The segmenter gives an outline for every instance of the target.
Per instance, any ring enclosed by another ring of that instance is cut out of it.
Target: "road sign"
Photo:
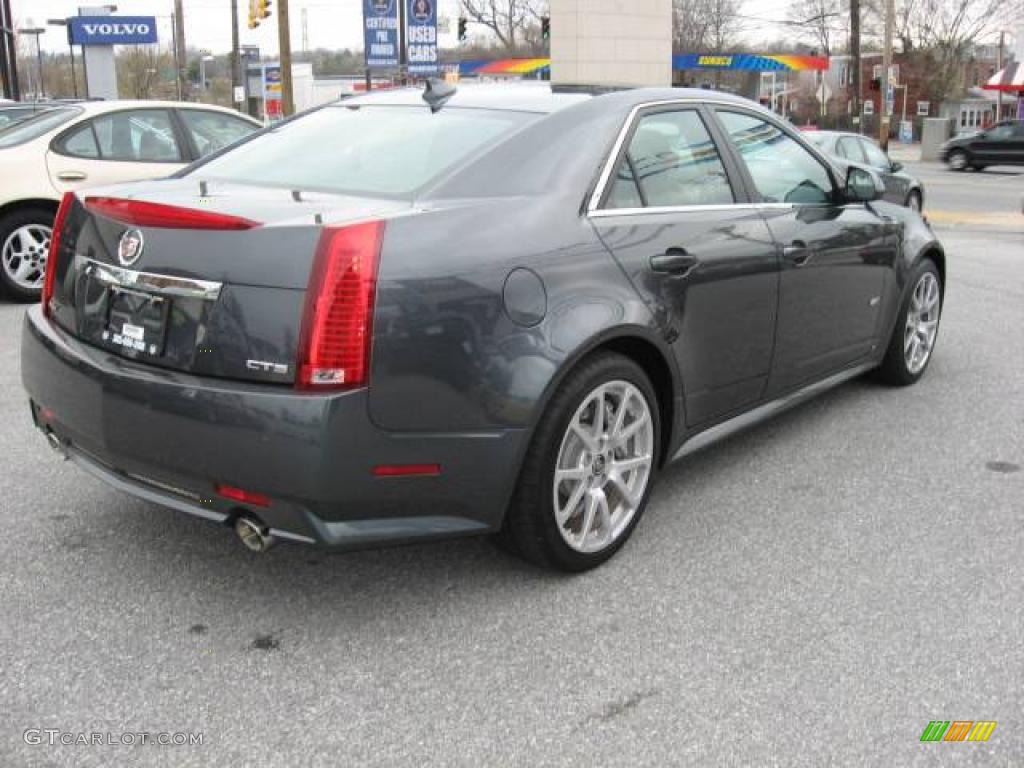
[[[820,104],[825,104],[832,98],[832,92],[825,81],[823,79],[817,90],[817,97]]]
[[[242,86],[234,86],[233,91],[233,99],[234,103],[240,103],[244,102],[245,98],[245,88]]]
[[[69,20],[69,37],[72,44],[86,46],[103,45],[149,44],[157,42],[156,18],[152,16],[70,16]]]
[[[415,74],[437,74],[439,62],[437,40],[437,0],[407,0],[407,52],[408,72]]]
[[[404,0],[364,0],[363,4],[365,60],[367,68],[378,68],[397,67],[399,63],[399,42],[398,3]]]

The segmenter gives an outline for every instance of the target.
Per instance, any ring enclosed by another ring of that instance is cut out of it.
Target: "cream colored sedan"
[[[260,129],[260,123],[229,109],[193,103],[148,101],[99,101],[60,105],[0,132],[0,285],[8,297],[21,300],[35,300],[41,292],[53,218],[63,192],[81,188],[165,176]]]

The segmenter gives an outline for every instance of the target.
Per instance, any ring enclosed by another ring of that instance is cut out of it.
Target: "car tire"
[[[601,352],[585,360],[560,383],[534,433],[498,541],[502,547],[538,565],[574,573],[594,568],[612,557],[627,541],[643,513],[658,473],[661,426],[658,402],[650,379],[639,365],[620,354]]]
[[[18,209],[0,217],[0,286],[7,297],[19,301],[38,301],[40,296],[54,217],[54,210],[35,206]]]
[[[905,206],[920,213],[923,206],[921,193],[916,190],[912,190],[908,195],[905,204]]]
[[[907,386],[916,383],[924,374],[931,360],[937,340],[943,304],[943,289],[941,276],[935,263],[929,259],[923,259],[914,271],[908,283],[909,287],[903,299],[886,353],[877,375],[882,382],[895,386]]]
[[[964,150],[954,150],[947,156],[947,162],[950,168],[955,171],[963,171],[969,166],[969,158],[967,154]]]

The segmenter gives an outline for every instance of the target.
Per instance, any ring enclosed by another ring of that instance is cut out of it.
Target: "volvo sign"
[[[123,45],[157,43],[156,17],[149,16],[73,16],[68,18],[69,24],[69,33],[72,44],[85,46],[104,45]]]

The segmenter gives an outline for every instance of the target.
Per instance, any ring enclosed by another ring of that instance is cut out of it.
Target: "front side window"
[[[716,147],[699,114],[694,110],[651,113],[640,119],[626,152],[620,160],[605,208],[626,208],[641,205],[651,207],[668,207],[731,204],[735,199],[727,175]]]
[[[259,129],[259,127],[244,120],[217,112],[210,112],[193,109],[183,109],[179,112],[200,156],[204,157],[227,146]]]
[[[1006,123],[994,126],[988,133],[987,137],[996,140],[1006,140],[1014,137],[1014,125]]]
[[[164,110],[136,110],[120,112],[99,116],[92,121],[92,126],[102,159],[141,162],[183,162],[182,155],[175,136],[169,113]]]
[[[717,113],[746,166],[757,190],[766,203],[821,204],[831,202],[833,198],[833,185],[828,171],[810,152],[774,124],[755,116],[720,109]]]

